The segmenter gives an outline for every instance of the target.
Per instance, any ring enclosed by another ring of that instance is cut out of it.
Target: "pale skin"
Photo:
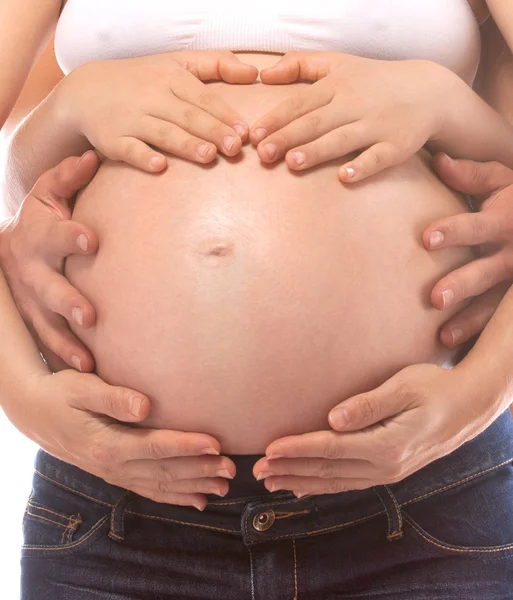
[[[333,444],[334,446],[333,440],[336,438],[331,437],[327,437],[327,432],[319,432],[318,438],[316,441],[322,445],[323,450],[321,451],[323,456],[326,454],[330,454],[333,455]],[[482,363],[480,361],[478,366],[478,364],[473,365],[474,371],[467,370],[461,367],[458,371],[454,370],[453,373],[455,373],[461,377],[468,378],[468,381],[473,381],[473,377],[471,377],[471,373],[477,373],[479,369],[483,369]],[[91,245],[88,251],[93,251],[94,247],[93,240],[95,239],[91,236],[95,235],[93,233],[86,230],[85,228],[80,231],[91,241]],[[500,390],[504,389],[504,383],[501,378],[501,375],[495,371],[496,377],[494,380],[496,384],[500,384]],[[500,157],[505,162],[510,163],[511,161],[510,157],[507,154],[508,150],[507,149],[507,144],[505,142],[504,147],[506,154]],[[306,485],[308,482],[305,478],[304,482],[304,486],[302,490],[299,490],[297,485],[295,490],[299,493],[307,493],[309,492]],[[498,414],[499,403],[494,405],[494,407],[490,406],[490,414]],[[344,446],[345,442],[342,437],[339,436],[335,439],[337,440],[336,444],[341,446],[340,447]],[[313,454],[308,454],[308,456],[314,456],[312,457],[318,456],[319,450],[318,445],[312,449]],[[332,481],[328,486],[329,489],[325,489],[324,491],[339,491],[333,488],[337,487]],[[483,353],[487,351],[483,343],[480,342],[480,346],[476,346],[476,350],[473,351],[474,355],[477,351],[477,348],[484,348],[484,350],[479,352]],[[268,119],[267,123],[272,123],[267,127],[272,127],[273,115],[268,115],[267,118]],[[495,340],[487,347],[494,347],[497,353],[497,341]],[[498,327],[492,329],[490,324],[491,331],[496,335],[501,331]],[[347,148],[337,150],[343,155],[347,153]],[[141,160],[147,155],[143,154],[148,150],[142,150],[140,154]],[[66,250],[75,251],[77,247],[71,248],[69,245]],[[509,360],[509,356],[505,353],[505,365]],[[311,466],[316,468],[311,472],[316,472],[315,470],[320,466],[317,464]],[[274,118],[279,119],[279,108]],[[268,454],[272,453],[273,448],[271,446],[268,450]],[[290,151],[291,154],[298,149],[293,147]],[[493,389],[495,392],[496,387],[488,389],[488,394]],[[255,125],[253,128],[254,133],[259,127]],[[305,145],[303,149],[307,155],[308,151]],[[289,160],[286,161],[288,165],[293,168],[293,165],[290,164]],[[274,482],[273,483],[272,478],[269,482],[269,485],[272,486]],[[323,493],[319,491],[316,491],[310,490],[314,493]],[[356,167],[355,171],[358,172],[358,166],[356,163],[355,167]],[[506,301],[506,299],[501,307],[501,311],[502,310]],[[476,156],[476,158],[486,158],[483,156]],[[474,364],[469,362],[467,357],[467,362],[464,364]],[[401,160],[400,156],[393,160]],[[68,310],[65,316],[70,316]],[[497,396],[502,396],[497,390]],[[307,446],[305,452],[310,451]],[[489,334],[487,339],[489,339],[492,334]],[[261,149],[259,145],[259,153],[260,155]],[[495,323],[497,319],[497,315],[494,319]],[[454,377],[454,381],[456,381],[456,374]],[[78,226],[75,223],[74,227]],[[262,159],[266,157],[261,156]],[[505,313],[503,310],[501,314]],[[423,141],[419,144],[422,145]],[[262,123],[259,123],[260,127]],[[219,146],[221,144],[219,140]],[[116,158],[120,158],[118,155]],[[304,443],[302,447],[305,447]],[[405,469],[406,472],[409,469]],[[273,73],[269,72],[271,75]],[[267,139],[267,144],[269,141]],[[344,487],[340,489],[345,489]],[[75,231],[78,233],[78,230]],[[76,240],[79,237],[77,236]],[[488,332],[490,329],[487,329]],[[276,448],[273,450],[276,451]],[[319,482],[316,483],[319,485]],[[301,443],[303,443],[303,439]],[[330,467],[331,469],[332,463]],[[412,468],[411,466],[408,468]],[[373,485],[372,483],[369,485]],[[491,373],[491,371],[488,372]],[[278,444],[278,442],[275,443]],[[290,61],[290,56],[289,59]],[[263,150],[263,145],[262,148]],[[87,159],[90,160],[92,159]],[[486,338],[481,338],[484,339]],[[502,356],[501,359],[502,361]],[[347,486],[347,481],[346,484]]]

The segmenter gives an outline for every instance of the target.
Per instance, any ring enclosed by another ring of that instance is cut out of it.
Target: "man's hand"
[[[513,281],[513,170],[498,163],[480,163],[464,160],[453,160],[443,153],[433,158],[433,165],[444,183],[457,191],[473,195],[480,210],[475,213],[465,213],[441,219],[431,224],[423,233],[423,241],[426,248],[434,251],[454,246],[479,246],[480,255],[477,259],[445,276],[432,288],[431,299],[434,307],[441,310],[472,297],[476,298],[470,304],[445,324],[440,333],[440,340],[449,348],[467,341],[483,329]]]
[[[495,404],[483,400],[489,390],[480,390],[479,377],[474,377],[459,367],[447,371],[430,363],[406,367],[375,390],[346,399],[330,411],[329,420],[333,430],[321,431],[282,438],[271,443],[266,450],[266,456],[256,463],[253,470],[255,477],[266,477],[265,485],[271,491],[282,489],[292,491],[297,495],[335,493],[397,482],[435,460],[448,454],[483,431],[497,417]]]
[[[95,322],[95,312],[91,304],[72,286],[62,274],[65,257],[75,253],[84,255],[95,253],[98,247],[97,237],[90,228],[71,219],[71,203],[77,191],[86,186],[95,175],[99,165],[99,158],[95,152],[90,151],[80,158],[74,157],[65,159],[58,166],[43,174],[22,204],[16,216],[5,225],[0,233],[0,265],[6,278],[19,311],[30,330],[36,334],[43,346],[42,351],[48,350],[64,360],[66,364],[83,371],[93,370],[94,362],[91,353],[69,329],[67,322],[73,320],[78,326],[89,328]]]

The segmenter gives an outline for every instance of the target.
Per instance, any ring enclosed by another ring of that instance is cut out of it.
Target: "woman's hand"
[[[500,413],[497,403],[488,401],[494,390],[483,383],[479,375],[469,374],[459,365],[450,371],[431,364],[422,364],[405,368],[375,390],[346,399],[330,411],[329,420],[333,430],[321,431],[282,438],[271,443],[266,450],[266,457],[256,462],[253,471],[256,478],[262,472],[266,487],[272,491],[280,489],[291,490],[297,495],[335,493],[397,482],[435,460],[448,454],[483,431]]]
[[[72,286],[62,274],[65,257],[75,253],[84,255],[96,252],[98,245],[97,237],[90,228],[71,220],[71,203],[76,192],[88,184],[98,170],[99,160],[95,152],[90,151],[80,158],[68,158],[55,168],[42,175],[28,196],[24,200],[16,217],[5,224],[0,234],[0,264],[20,313],[29,329],[38,336],[41,350],[60,357],[68,365],[83,371],[91,371],[94,366],[94,360],[88,349],[70,330],[66,320],[74,322],[85,329],[95,322],[95,311],[91,304]]]
[[[245,84],[252,83],[258,76],[257,68],[240,62],[231,52],[177,52],[132,59],[93,61],[77,68],[61,84],[62,101],[60,105],[65,124],[86,137],[93,146],[110,159],[122,161],[149,172],[162,171],[167,164],[166,156],[150,148],[153,146],[167,153],[200,163],[208,163],[215,159],[218,150],[229,156],[239,154],[243,140],[247,138],[248,126],[242,116],[202,81],[221,80],[231,83]]]
[[[23,396],[3,405],[6,415],[18,430],[54,456],[97,476],[112,484],[132,491],[158,502],[187,506],[195,506],[201,510],[206,506],[205,493],[224,494],[229,490],[226,478],[233,478],[236,466],[226,457],[219,456],[219,442],[210,435],[178,431],[146,429],[129,425],[146,419],[150,411],[150,402],[145,396],[125,388],[110,386],[94,375],[79,373],[73,370],[65,370],[55,374],[39,373],[23,382]]]
[[[456,75],[434,63],[419,60],[397,61],[381,61],[338,53],[318,52],[288,52],[276,65],[261,72],[260,77],[265,84],[285,84],[300,80],[315,81],[306,89],[299,91],[262,117],[251,127],[250,136],[262,161],[272,163],[285,155],[286,164],[293,170],[301,170],[363,150],[359,156],[343,165],[339,171],[339,178],[346,183],[359,181],[391,166],[401,163],[414,154],[429,140],[435,138],[443,126],[448,99],[464,84]]]
[[[479,258],[445,276],[432,288],[431,299],[434,307],[441,310],[470,298],[474,298],[472,302],[444,325],[440,333],[440,340],[449,348],[465,342],[484,328],[513,282],[513,170],[498,163],[479,163],[463,160],[454,161],[444,154],[434,156],[433,165],[444,183],[457,191],[473,195],[480,212],[461,214],[441,219],[431,224],[423,233],[423,241],[426,248],[434,251],[454,246],[479,246]]]

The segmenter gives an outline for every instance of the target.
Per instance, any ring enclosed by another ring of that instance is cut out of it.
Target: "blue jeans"
[[[238,470],[227,497],[210,496],[206,511],[154,502],[117,487],[40,451],[37,456],[33,487],[24,519],[24,546],[22,552],[22,600],[334,600],[338,599],[407,600],[511,600],[513,596],[513,421],[508,410],[481,435],[399,483],[365,490],[296,499],[290,492],[269,492],[250,473],[258,456],[232,456]]]

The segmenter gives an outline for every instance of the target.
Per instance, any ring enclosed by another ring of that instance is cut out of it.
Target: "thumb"
[[[289,52],[282,57],[274,66],[264,69],[260,73],[261,81],[266,84],[288,84],[296,81],[299,79],[309,81],[317,81],[327,76],[330,72],[333,65],[330,53],[316,52],[312,53],[298,52]],[[341,62],[340,55],[337,63]]]
[[[126,388],[108,385],[95,375],[84,374],[73,372],[74,376],[80,378],[82,382],[80,394],[75,394],[71,404],[76,408],[111,417],[117,420],[125,422],[136,422],[144,420],[150,413],[150,400],[142,394]],[[84,386],[86,379],[88,385]]]
[[[385,419],[395,415],[403,409],[405,405],[404,398],[400,394],[394,393],[388,393],[380,387],[374,390],[357,395],[345,400],[333,408],[328,415],[328,418],[331,428],[337,431],[352,431],[361,430],[376,424]]]
[[[513,171],[500,163],[494,162],[479,163],[474,161],[461,159],[455,160],[443,153],[439,153],[433,159],[433,167],[443,182],[450,187],[459,192],[486,197],[513,183]]]
[[[216,80],[220,80],[234,84],[248,84],[254,82],[258,76],[258,69],[251,65],[246,64],[240,61],[232,52],[227,51],[225,52],[206,53],[202,52],[181,53],[175,60],[201,81]]]

